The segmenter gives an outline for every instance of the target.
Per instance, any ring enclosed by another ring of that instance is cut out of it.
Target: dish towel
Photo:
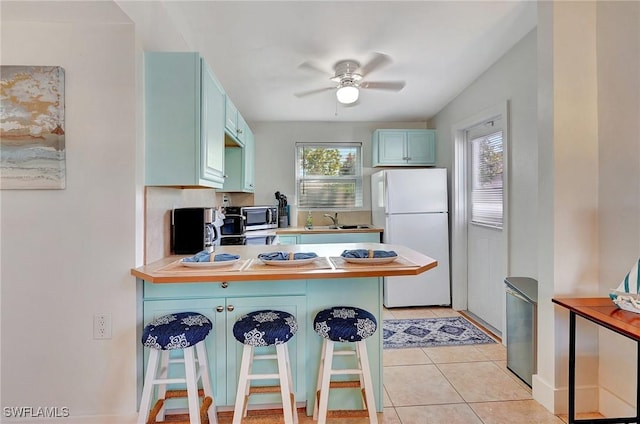
[[[612,301],[620,308],[631,312],[640,313],[640,259],[639,259],[629,273],[625,277],[618,287],[610,292],[609,296]]]
[[[227,261],[239,259],[240,257],[239,255],[223,253],[214,255],[206,250],[197,253],[192,257],[188,257],[183,259],[184,262],[210,262],[212,257],[214,262]]]
[[[354,250],[345,250],[341,255],[342,257],[351,258],[379,258],[394,257],[398,255],[395,251],[375,250],[370,251],[366,249],[356,249]]]
[[[268,261],[275,260],[290,260],[290,252],[272,252],[268,253],[258,254],[259,259]],[[299,253],[294,253],[292,259],[295,260],[307,259],[316,258],[317,254],[313,252],[304,253],[303,251]]]

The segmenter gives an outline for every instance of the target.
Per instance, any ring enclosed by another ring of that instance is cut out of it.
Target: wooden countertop
[[[279,235],[287,235],[308,234],[329,233],[333,234],[340,233],[367,233],[376,232],[378,233],[383,232],[382,228],[373,227],[367,228],[350,228],[344,229],[330,228],[330,226],[315,226],[310,229],[303,227],[293,227],[279,228],[275,230],[275,233]]]
[[[436,260],[403,246],[377,243],[337,243],[335,244],[312,244],[257,246],[216,246],[216,253],[228,253],[240,255],[240,260],[236,264],[212,268],[188,268],[179,263],[180,259],[191,255],[182,255],[170,256],[144,266],[132,269],[131,274],[148,282],[155,283],[175,283],[241,281],[278,280],[376,277],[387,276],[418,275],[437,266]],[[258,254],[272,251],[301,252],[315,252],[320,258],[310,264],[288,267],[265,265],[257,258]],[[339,257],[343,251],[352,249],[395,250],[400,257],[395,261],[387,264],[354,264],[345,262]]]

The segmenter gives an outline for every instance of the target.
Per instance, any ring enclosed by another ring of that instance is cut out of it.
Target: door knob
[[[216,307],[216,310],[219,314],[220,313],[224,311],[224,307],[220,305]]]
[[[233,305],[228,305],[227,307],[227,311],[231,312],[232,311],[235,309]]]

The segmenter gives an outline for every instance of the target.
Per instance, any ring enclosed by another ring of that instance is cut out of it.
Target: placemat
[[[330,269],[332,268],[327,257],[318,257],[317,259],[309,263],[292,266],[287,266],[267,265],[257,258],[249,259],[250,263],[242,271],[268,271],[285,272],[288,270],[294,270],[298,271],[303,270]]]
[[[180,262],[180,260],[175,261],[157,270],[156,272],[178,272],[187,273],[200,274],[204,272],[213,272],[218,271],[225,272],[236,271],[240,271],[250,260],[245,259],[241,259],[233,263],[226,265],[217,266],[211,267],[191,267],[183,266]]]
[[[398,256],[397,260],[387,263],[353,263],[347,262],[341,257],[330,257],[329,259],[333,264],[336,269],[356,269],[373,267],[380,268],[409,268],[418,267],[418,265],[402,256]]]

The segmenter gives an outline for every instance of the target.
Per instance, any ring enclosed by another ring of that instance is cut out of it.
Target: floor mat
[[[384,319],[383,324],[383,349],[419,347],[431,347],[496,343],[494,340],[463,317],[443,317],[441,318],[406,319]]]

